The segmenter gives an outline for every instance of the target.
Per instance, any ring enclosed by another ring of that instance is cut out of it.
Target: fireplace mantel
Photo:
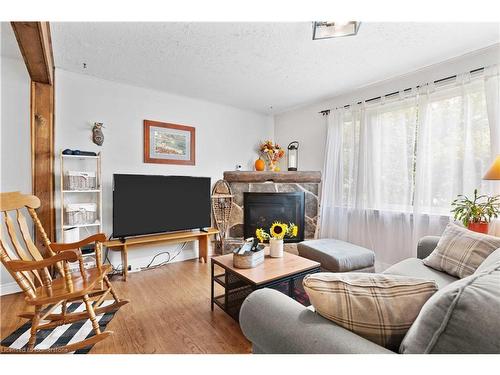
[[[261,171],[263,172],[255,171],[226,171],[224,174],[224,180],[230,182],[264,183],[262,182],[289,183],[321,183],[321,171],[287,171],[279,172]]]
[[[255,193],[284,193],[303,192],[305,200],[305,211],[304,234],[304,239],[312,239],[317,237],[318,229],[318,220],[319,202],[321,182],[321,171],[293,171],[275,172],[243,171],[226,171],[223,178],[229,183],[233,197],[232,209],[229,221],[229,228],[223,251],[224,253],[229,252],[237,246],[241,245],[244,237],[244,197],[246,192]],[[289,243],[286,245],[294,245]]]

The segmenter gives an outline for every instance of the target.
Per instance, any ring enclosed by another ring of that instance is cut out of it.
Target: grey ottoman
[[[321,268],[330,272],[349,272],[353,271],[360,272],[374,272],[374,266],[375,256],[373,251],[347,242],[333,239],[319,239],[315,240],[310,240],[299,243],[297,247],[299,255],[308,259],[321,263]]]

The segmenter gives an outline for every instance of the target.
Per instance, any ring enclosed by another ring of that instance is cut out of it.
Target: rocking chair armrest
[[[59,262],[64,261],[74,262],[81,259],[81,255],[78,250],[68,250],[48,258],[38,261],[33,261],[15,260],[6,262],[6,266],[13,272],[31,271],[45,268],[53,265]]]
[[[97,242],[102,242],[106,241],[106,237],[104,233],[99,233],[86,238],[80,241],[72,243],[51,243],[50,248],[53,252],[58,253],[69,250],[79,249],[82,246]]]

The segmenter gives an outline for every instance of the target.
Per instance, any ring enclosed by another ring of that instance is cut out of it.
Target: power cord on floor
[[[123,265],[121,264],[119,264],[116,268],[109,259],[108,255],[110,250],[108,249],[110,248],[106,248],[105,258],[104,262],[106,263],[107,262],[112,268],[112,272],[111,272],[107,275],[112,276],[119,275],[123,273]],[[111,235],[108,237],[108,241],[111,240],[111,239],[113,235]]]
[[[142,270],[153,269],[158,268],[167,264],[171,262],[184,250],[187,245],[187,242],[183,242],[173,257],[169,251],[164,251],[159,253],[154,256],[147,266],[139,268]],[[105,261],[112,266],[112,272],[108,274],[111,276],[117,275],[123,273],[123,264],[119,264],[116,268],[112,263],[109,258],[109,249],[106,249]],[[156,265],[152,265],[155,259],[159,256],[167,253],[168,257],[165,261],[163,261]]]
[[[108,255],[109,253],[109,249],[106,249],[105,262],[103,263],[107,263],[106,262],[111,265],[112,269],[112,272],[107,275],[112,276],[119,274],[121,274],[123,271],[123,266],[124,265],[120,264],[116,267],[113,265],[109,259]]]
[[[150,269],[154,269],[162,266],[169,263],[175,259],[185,248],[188,242],[184,242],[174,256],[171,256],[170,252],[168,251],[161,252],[155,255],[147,266],[141,268],[141,270]],[[163,261],[156,265],[152,265],[155,259],[162,254],[167,254],[168,256],[167,260]]]

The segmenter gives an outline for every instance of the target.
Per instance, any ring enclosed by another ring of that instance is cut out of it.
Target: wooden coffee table
[[[237,321],[239,316],[239,311],[244,300],[252,291],[263,288],[274,288],[286,294],[292,298],[296,299],[300,297],[304,299],[305,293],[302,287],[302,280],[305,275],[313,273],[320,272],[320,263],[292,254],[285,252],[283,258],[271,258],[268,254],[268,249],[266,249],[266,255],[264,263],[254,268],[248,269],[240,269],[233,267],[233,254],[228,254],[211,258],[211,309],[214,310],[214,305],[218,306]],[[219,295],[215,295],[215,287],[217,283],[224,289],[224,293]],[[221,273],[216,274],[215,270],[216,266],[222,268]]]

